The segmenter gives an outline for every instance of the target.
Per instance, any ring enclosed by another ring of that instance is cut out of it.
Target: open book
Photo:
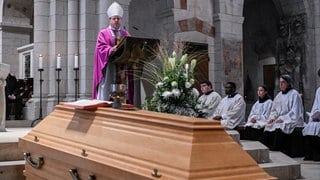
[[[94,99],[92,100],[87,99],[84,99],[80,100],[72,102],[63,102],[62,104],[66,106],[73,107],[77,109],[95,109],[99,107],[112,107],[113,101],[107,101]],[[134,108],[135,107],[131,104],[122,104],[122,107],[126,109],[130,108]]]
[[[107,101],[92,99],[94,100],[85,99],[81,99],[83,100],[80,100],[72,102],[66,102],[62,103],[63,105],[73,107],[77,109],[94,109],[100,107],[111,107],[113,102],[111,101]]]

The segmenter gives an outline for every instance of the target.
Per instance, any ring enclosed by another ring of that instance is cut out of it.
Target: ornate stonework
[[[306,14],[301,14],[299,15],[293,16],[281,19],[279,27],[279,37],[277,41],[277,45],[276,49],[277,53],[277,66],[279,75],[282,74],[287,74],[291,75],[294,81],[294,85],[296,89],[298,89],[300,93],[303,93],[303,77],[305,74],[305,40],[304,36],[305,32],[305,24]]]

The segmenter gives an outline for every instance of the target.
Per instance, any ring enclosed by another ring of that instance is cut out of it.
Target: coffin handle
[[[91,174],[91,175],[88,176],[88,180],[96,180],[96,176]]]
[[[159,178],[161,177],[161,175],[158,171],[158,169],[153,169],[152,173],[150,174],[154,177]]]
[[[31,157],[31,154],[29,152],[25,152],[27,153],[24,153],[24,158],[28,164],[34,168],[39,169],[41,168],[44,163],[44,158],[42,157],[38,157],[37,162],[33,161]]]
[[[78,172],[77,169],[70,169],[69,171],[73,179],[74,180],[80,180],[80,177]]]

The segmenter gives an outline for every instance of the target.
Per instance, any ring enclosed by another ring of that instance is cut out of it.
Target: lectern
[[[125,37],[120,43],[117,50],[110,56],[110,61],[114,64],[116,68],[115,78],[115,84],[126,84],[129,90],[127,95],[130,97],[133,97],[133,103],[137,106],[141,105],[140,98],[140,82],[139,78],[134,77],[140,77],[141,75],[144,63],[151,61],[156,57],[158,49],[159,44],[159,40],[155,39],[146,38],[130,37]]]

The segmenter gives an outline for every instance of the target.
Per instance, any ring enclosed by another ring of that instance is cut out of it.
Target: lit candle
[[[43,57],[41,53],[39,56],[39,69],[42,69],[43,67]]]
[[[187,80],[188,78],[189,68],[189,64],[187,62],[185,65],[186,74]]]
[[[78,60],[78,56],[79,55],[75,54],[74,59],[74,67],[77,68],[79,67]]]
[[[58,54],[57,59],[57,69],[60,69],[61,67],[61,58],[60,54]]]
[[[185,64],[185,68],[187,72],[189,69],[189,64],[187,64],[189,63]]]

